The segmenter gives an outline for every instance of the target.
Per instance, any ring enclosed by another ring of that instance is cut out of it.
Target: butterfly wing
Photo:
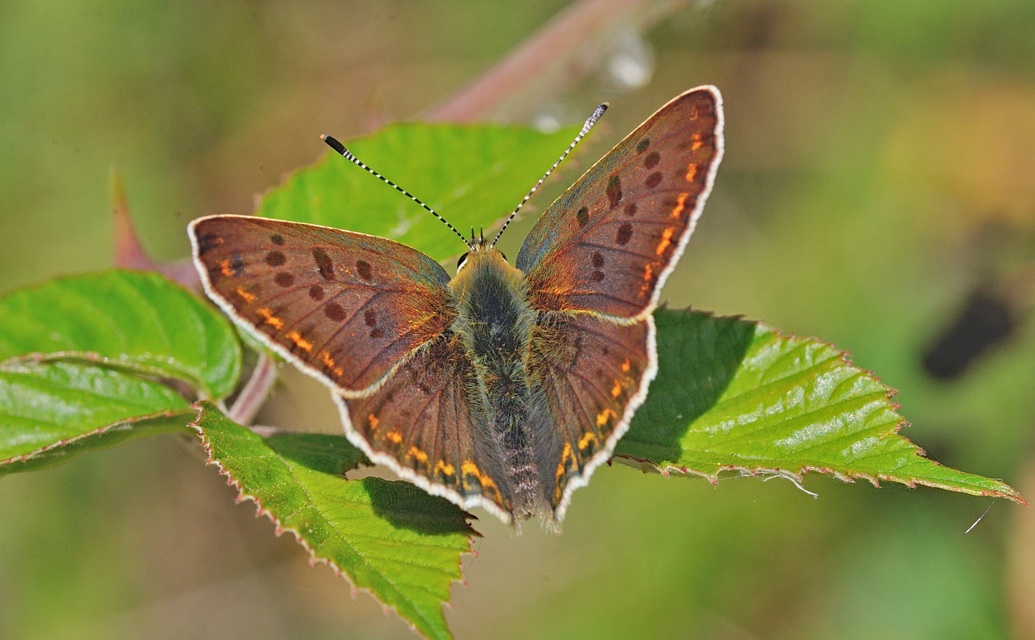
[[[654,330],[652,318],[629,325],[622,325],[588,314],[567,314],[554,313],[543,316],[533,330],[528,366],[546,401],[542,443],[537,463],[545,501],[553,510],[553,517],[558,522],[562,520],[571,494],[586,483],[595,468],[609,459],[615,443],[625,432],[633,413],[646,397],[647,386],[656,373]]]
[[[670,101],[616,146],[549,207],[532,230],[519,253],[516,266],[525,272],[535,308],[553,311],[589,311],[622,318],[646,317],[653,310],[660,289],[682,252],[709,193],[722,152],[722,114],[720,93],[712,86],[690,90]]]
[[[477,385],[474,368],[459,337],[449,330],[420,348],[383,385],[364,397],[336,398],[347,433],[357,434],[366,445],[362,447],[373,461],[388,465],[400,476],[409,480],[433,494],[443,496],[465,509],[481,505],[506,522],[512,519],[513,499],[507,486],[498,486],[491,477],[502,477],[502,464],[485,419],[468,400],[468,390]]]
[[[546,499],[557,522],[562,519],[572,492],[587,483],[594,469],[609,459],[619,438],[623,435],[657,371],[655,329],[652,314],[661,286],[680,256],[708,196],[722,152],[722,114],[720,93],[711,86],[690,90],[669,102],[609,152],[548,209],[534,227],[520,251],[516,266],[525,272],[530,302],[538,317],[530,343],[529,372],[547,400],[542,432],[552,434],[540,450],[538,466]]]
[[[498,453],[483,446],[490,440],[477,432],[485,417],[473,415],[467,392],[475,384],[474,369],[460,338],[449,329],[456,315],[455,304],[447,288],[449,278],[440,265],[418,251],[386,239],[324,227],[241,216],[214,216],[194,221],[189,228],[196,262],[208,295],[241,324],[300,367],[332,388],[349,438],[371,458],[436,495],[444,496],[465,508],[481,505],[509,523],[512,499],[495,484],[486,470],[499,470]]]
[[[424,254],[391,240],[331,228],[245,216],[218,215],[194,220],[189,227],[194,259],[207,294],[236,321],[308,373],[344,395],[359,393],[379,383],[409,354],[444,331],[453,321],[456,310],[446,286],[449,279],[443,268]]]

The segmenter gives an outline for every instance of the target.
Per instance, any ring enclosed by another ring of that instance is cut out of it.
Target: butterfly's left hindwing
[[[251,217],[225,215],[197,219],[189,227],[195,261],[208,294],[239,323],[304,369],[342,394],[357,393],[378,383],[414,350],[440,334],[452,323],[456,310],[446,286],[449,279],[442,267],[419,251],[387,239],[325,227]]]
[[[471,402],[467,391],[477,385],[473,366],[459,336],[448,331],[421,348],[380,387],[365,397],[336,398],[347,431],[352,438],[374,461],[386,464],[403,477],[413,481],[431,493],[444,496],[465,508],[480,506],[488,509],[505,521],[510,522],[513,505],[509,487],[492,479],[503,477],[501,460],[486,430],[485,418]]]

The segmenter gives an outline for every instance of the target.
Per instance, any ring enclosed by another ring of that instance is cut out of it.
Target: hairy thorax
[[[539,396],[527,370],[530,336],[536,320],[536,313],[529,304],[522,272],[507,263],[500,252],[492,247],[472,250],[451,285],[459,311],[454,327],[456,334],[464,337],[464,344],[475,374],[467,392],[475,418],[475,430],[485,431],[486,438],[474,438],[486,442],[485,459],[490,461],[489,473],[496,478],[502,492],[512,503],[516,514],[533,515],[544,510],[545,504],[534,453],[535,433],[529,415],[537,412],[534,402]]]

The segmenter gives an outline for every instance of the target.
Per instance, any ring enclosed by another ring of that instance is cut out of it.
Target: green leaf
[[[923,457],[923,451],[897,432],[905,423],[890,398],[893,392],[871,374],[852,365],[842,352],[814,339],[786,337],[761,324],[734,318],[716,318],[702,312],[655,311],[658,332],[659,372],[627,435],[618,444],[615,454],[664,473],[675,471],[703,476],[715,481],[721,471],[788,474],[796,478],[806,471],[826,472],[844,480],[863,477],[876,485],[884,479],[912,486],[919,484],[976,495],[1003,497],[1023,503],[1016,491],[1001,482],[948,468]]]
[[[381,602],[392,607],[420,633],[435,638],[450,637],[441,607],[449,598],[450,584],[461,577],[460,558],[470,550],[471,536],[476,535],[466,521],[466,514],[448,501],[430,495],[410,483],[370,477],[354,481],[345,480],[343,473],[363,461],[363,456],[342,437],[283,434],[267,439],[229,420],[209,403],[204,403],[195,426],[212,463],[239,489],[241,497],[251,499],[275,524],[278,531],[290,531],[315,559],[346,575],[356,587],[368,590]]]
[[[131,369],[153,376],[185,381],[204,398],[224,397],[233,389],[240,374],[240,350],[236,335],[227,319],[197,297],[158,274],[127,271],[109,271],[96,274],[55,279],[40,285],[14,292],[0,299],[0,360],[31,354],[76,357]]]
[[[470,229],[489,228],[491,224],[509,214],[543,173],[549,168],[579,130],[575,126],[548,135],[517,127],[400,124],[387,127],[373,136],[352,141],[348,145],[358,158],[428,204],[466,235]],[[330,153],[315,165],[295,172],[285,184],[267,194],[257,215],[336,227],[398,240],[439,260],[464,252],[464,244],[443,224],[406,197],[335,153]]]
[[[172,432],[183,431],[196,415],[194,410],[186,409],[171,413],[117,422],[54,442],[41,448],[8,458],[6,457],[11,451],[7,446],[9,440],[0,426],[0,477],[12,473],[37,470],[64,462],[72,456],[114,446],[130,440]]]
[[[141,418],[169,417],[188,408],[187,402],[169,387],[124,371],[86,363],[66,362],[30,362],[9,361],[0,365],[0,474],[37,468],[58,462],[76,452],[114,444],[129,438],[165,428],[156,422],[138,429],[133,423]],[[178,426],[185,427],[189,419],[181,419]]]
[[[354,446],[343,436],[313,433],[276,433],[265,438],[266,444],[283,458],[294,461],[314,470],[335,475],[339,475],[347,471],[371,464],[363,452]]]

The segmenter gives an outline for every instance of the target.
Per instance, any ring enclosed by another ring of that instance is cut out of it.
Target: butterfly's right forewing
[[[722,101],[715,87],[700,87],[674,98],[617,145],[549,207],[531,231],[518,256],[516,266],[526,273],[534,306],[550,311],[593,312],[621,318],[645,317],[654,307],[659,291],[686,244],[709,193],[722,152]]]

